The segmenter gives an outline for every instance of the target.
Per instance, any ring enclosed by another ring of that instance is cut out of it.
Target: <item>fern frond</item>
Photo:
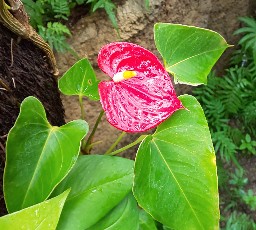
[[[220,154],[221,158],[227,162],[229,162],[232,160],[233,160],[235,164],[237,162],[235,156],[235,155],[237,151],[237,147],[230,137],[228,135],[228,128],[221,130],[212,133],[212,140],[214,144],[215,152]]]
[[[242,138],[243,140],[244,135],[241,129],[235,127],[229,126],[229,129],[227,131],[228,136],[230,137],[234,144],[238,147],[240,144]]]
[[[59,52],[64,52],[68,50],[70,50],[70,46],[66,43],[66,36],[70,36],[71,34],[68,28],[64,25],[58,22],[53,22],[55,23],[49,22],[47,23],[47,27],[39,26],[38,25],[39,33],[49,44],[52,48]]]
[[[240,66],[242,67],[247,66],[248,62],[249,62],[250,56],[247,54],[249,53],[243,50],[239,49],[234,51],[231,58],[230,59],[230,65],[233,66]]]
[[[193,90],[193,93],[197,99],[198,99],[201,104],[210,127],[211,128],[215,131],[217,129],[221,128],[222,126],[226,126],[229,120],[226,115],[226,109],[224,105],[220,99],[218,98],[218,94],[216,93],[216,89],[220,83],[221,78],[218,78],[214,72],[211,72],[209,76],[208,77],[208,84],[206,85],[200,86]]]
[[[248,132],[254,137],[256,137],[256,105],[256,101],[253,101],[246,105],[245,105],[244,109],[242,113],[243,120],[247,129]]]
[[[113,26],[117,31],[118,33],[118,25],[116,16],[115,12],[116,8],[115,4],[110,0],[88,0],[87,3],[91,3],[92,5],[92,11],[94,12],[98,9],[103,8],[106,12]]]
[[[114,27],[114,28],[118,30],[118,26],[117,19],[115,13],[116,7],[111,1],[107,0],[105,2],[104,8],[111,22]]]
[[[225,106],[228,113],[235,114],[244,106],[243,103],[243,99],[246,86],[247,82],[244,78],[244,71],[243,69],[236,66],[227,70],[227,74],[221,79],[221,81],[217,90],[217,94],[219,95],[219,98]]]
[[[253,89],[254,91],[256,87],[256,65],[252,62],[250,62],[247,67],[247,69],[248,73],[249,73],[247,78],[249,82],[250,81],[251,82],[251,86]],[[256,97],[256,94],[253,95]]]
[[[221,101],[217,98],[214,98],[210,100],[204,107],[205,116],[206,116],[208,123],[209,121],[209,126],[213,128],[215,131],[217,128],[221,128],[223,126],[227,125],[228,121],[230,121],[226,118],[226,114],[225,107]]]
[[[247,25],[251,28],[254,28],[256,31],[256,22],[254,18],[248,17],[239,17],[239,20],[243,22],[243,23]]]
[[[248,27],[245,27],[241,28],[235,31],[234,34],[235,35],[237,35],[243,33],[254,33],[255,31],[255,29],[253,28]]]
[[[247,230],[251,229],[252,230],[256,230],[256,223],[249,216],[244,213],[237,213],[235,210],[230,216],[228,220],[227,221],[226,226],[224,230]]]
[[[244,34],[244,35],[238,44],[240,44],[241,45],[243,50],[248,51],[246,50],[251,50],[251,51],[253,55],[254,62],[256,65],[256,20],[253,18],[246,17],[242,17],[240,18],[239,18],[246,26],[237,30],[234,34],[236,35],[239,34]]]
[[[37,26],[38,25],[43,25],[43,18],[44,10],[43,3],[40,1],[36,1],[36,2],[32,0],[22,0],[23,3],[25,7],[26,11],[28,14],[30,18],[30,23],[35,29]]]
[[[253,33],[247,34],[240,39],[238,43],[238,44],[242,44],[247,42],[251,40],[253,38],[255,38],[255,35],[256,31],[254,31],[255,33]]]
[[[207,103],[210,99],[215,97],[215,92],[217,84],[218,86],[219,79],[214,71],[211,71],[209,75],[208,76],[207,81],[207,85],[201,85],[197,87],[193,90],[193,94],[199,101]]]
[[[52,9],[52,10],[54,13],[54,18],[58,19],[62,19],[67,20],[70,15],[70,11],[69,4],[67,0],[48,0],[51,5]]]

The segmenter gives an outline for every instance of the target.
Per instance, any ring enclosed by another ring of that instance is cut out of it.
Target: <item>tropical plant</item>
[[[47,1],[39,0],[34,1],[30,0],[22,0],[23,3],[30,18],[30,23],[38,32],[52,48],[59,52],[63,52],[67,51],[71,49],[69,45],[67,44],[66,40],[67,36],[70,36],[71,34],[67,26],[63,24],[63,20],[67,20],[70,14],[70,11],[72,4],[69,4],[67,0],[45,0]]]
[[[239,213],[235,211],[233,212],[232,212],[228,220],[227,221],[226,228],[225,226],[224,230],[255,230],[256,228],[256,224],[250,217],[243,213]]]
[[[250,135],[248,134],[246,134],[244,141],[242,138],[241,143],[241,144],[239,148],[241,150],[245,150],[254,155],[256,155],[256,141],[252,140]]]
[[[72,51],[70,46],[66,43],[66,38],[71,35],[71,34],[67,26],[62,23],[68,19],[72,9],[77,5],[90,5],[92,13],[101,8],[105,10],[114,28],[118,31],[118,27],[117,20],[115,14],[115,10],[116,8],[114,4],[111,0],[38,0],[34,1],[30,0],[22,0],[23,3],[30,17],[30,23],[39,33],[50,45],[54,49],[59,52]]]
[[[245,186],[248,184],[248,178],[245,176],[244,171],[241,167],[240,169],[236,169],[234,172],[230,172],[229,175],[230,179],[227,182],[225,186],[221,186],[223,187],[221,188],[226,195],[226,200],[222,203],[226,205],[225,206],[224,212],[230,212],[230,210],[242,210],[241,207],[245,207],[245,205],[247,206],[248,210],[255,211],[256,207],[256,197],[254,194],[253,190],[251,189],[246,190]],[[230,186],[226,186],[228,184]],[[227,218],[231,218],[232,220],[232,217]],[[227,176],[227,171],[226,174]]]
[[[71,49],[69,45],[65,42],[67,36],[71,36],[71,34],[68,28],[61,23],[57,22],[48,22],[46,27],[39,25],[38,26],[39,33],[50,46],[59,52],[64,52]]]
[[[244,194],[242,194],[242,198],[245,203],[249,206],[251,210],[256,211],[256,196],[253,191],[254,190],[250,189]]]
[[[91,3],[91,8],[92,12],[94,12],[99,9],[101,9],[101,8],[105,10],[114,28],[118,31],[118,26],[117,19],[115,13],[116,6],[115,5],[111,0],[86,0],[86,3]]]
[[[99,67],[110,77],[109,81],[99,82],[88,60],[84,58],[71,67],[58,81],[59,88],[65,95],[75,95],[79,98],[82,119],[69,122],[61,127],[51,126],[47,120],[43,105],[34,97],[28,97],[21,104],[20,113],[14,126],[9,132],[6,146],[7,158],[4,176],[4,194],[7,208],[10,214],[0,219],[0,229],[18,229],[21,223],[25,229],[45,228],[50,229],[94,229],[137,229],[142,228],[155,229],[159,223],[164,225],[164,229],[217,229],[219,225],[219,203],[217,181],[216,159],[207,122],[200,104],[193,96],[185,95],[177,97],[167,71],[173,74],[176,81],[194,85],[205,83],[210,69],[228,46],[224,38],[215,32],[195,27],[163,23],[157,23],[154,29],[156,46],[164,60],[165,67],[154,54],[139,45],[125,42],[118,42],[105,45],[99,52],[98,61]],[[104,111],[109,124],[123,131],[117,139],[104,154],[91,155],[90,150],[96,143],[92,142]],[[89,128],[85,120],[83,96],[93,100],[100,100],[103,110],[99,115],[90,135],[86,138]],[[153,134],[143,134],[135,141],[119,149],[115,147],[127,132],[140,133],[156,127]],[[140,143],[135,161],[114,156]],[[51,212],[45,207],[54,206]],[[200,66],[191,70],[191,66]]]
[[[216,152],[219,152],[222,158],[228,162],[232,159],[237,164],[235,157],[236,152],[238,151],[240,147],[248,150],[242,142],[244,143],[244,137],[247,133],[253,140],[255,137],[255,129],[253,128],[256,122],[255,109],[256,111],[256,93],[255,95],[256,80],[255,73],[251,66],[245,67],[240,67],[236,66],[228,68],[224,77],[217,77],[213,71],[209,76],[208,85],[198,87],[192,92],[201,103],[208,121],[212,136]],[[250,150],[253,151],[254,143],[252,140]]]
[[[222,203],[224,213],[228,213],[232,210],[238,209],[246,204],[248,209],[255,210],[255,196],[250,189],[246,191],[245,186],[249,180],[244,175],[244,171],[238,160],[238,152],[241,158],[244,154],[255,155],[256,121],[256,96],[255,92],[256,84],[256,68],[255,59],[256,41],[255,37],[256,31],[256,21],[252,18],[239,18],[246,26],[237,30],[234,35],[244,35],[239,42],[239,49],[234,51],[229,67],[223,76],[217,76],[216,72],[211,72],[208,77],[208,85],[199,87],[193,90],[193,93],[200,102],[205,112],[206,117],[208,121],[216,153],[219,154],[218,172],[219,178],[219,185],[224,195],[225,200]],[[255,223],[246,215],[238,214],[234,211],[226,221],[224,216],[223,218],[226,223],[226,229],[255,229]],[[238,168],[234,172],[230,171],[221,166],[226,165],[232,160]],[[226,178],[230,178],[229,182]],[[228,182],[229,186],[225,186]]]
[[[243,34],[243,36],[240,40],[238,44],[241,45],[243,51],[250,52],[253,54],[249,56],[252,56],[255,64],[256,64],[256,20],[253,18],[245,17],[241,17],[239,18],[246,26],[239,29],[234,33],[235,35],[242,34]]]

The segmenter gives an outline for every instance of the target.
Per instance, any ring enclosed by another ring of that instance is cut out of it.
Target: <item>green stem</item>
[[[89,154],[91,148],[91,144],[94,136],[99,124],[104,113],[104,110],[101,110],[95,123],[92,131],[88,138],[86,143],[84,144],[83,144],[82,148],[84,149],[87,154]]]
[[[123,131],[118,137],[117,139],[110,147],[106,152],[105,155],[110,155],[108,154],[112,152],[112,151],[122,139],[126,133],[126,132]]]
[[[113,152],[111,152],[105,155],[115,155],[124,151],[138,144],[146,137],[148,136],[146,135],[141,135],[138,139],[131,143]]]
[[[84,120],[85,120],[85,114],[83,104],[83,96],[81,95],[79,95],[79,103],[81,111],[81,119]]]
[[[98,141],[94,142],[88,145],[87,149],[89,149],[89,153],[92,148],[94,146],[102,143],[104,141]]]
[[[81,119],[84,120],[85,120],[85,115],[83,103],[83,96],[81,95],[79,95],[79,102],[81,113]],[[82,141],[81,145],[82,147],[80,153],[80,154],[84,154],[84,150],[83,147],[85,143],[85,137]]]

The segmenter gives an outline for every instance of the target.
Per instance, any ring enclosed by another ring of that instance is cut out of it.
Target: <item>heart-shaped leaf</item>
[[[0,218],[0,229],[5,230],[23,229],[30,230],[36,229],[39,230],[55,230],[57,226],[62,209],[69,192],[69,190],[64,192],[60,195],[56,197],[38,204],[27,208],[17,212],[4,216]]]
[[[174,76],[176,82],[181,83],[189,84],[191,85],[206,84],[208,74],[213,66],[225,50],[229,46],[223,37],[214,31],[195,27],[175,24],[163,23],[156,23],[154,29],[155,43],[158,50],[164,59],[166,70]]]
[[[139,213],[139,219],[140,225],[139,229],[142,230],[157,230],[156,224],[154,219],[147,213],[142,209],[141,209]]]
[[[20,113],[14,126],[9,133],[6,148],[7,153],[6,160],[6,166],[4,174],[4,192],[7,208],[9,212],[14,212],[38,203],[45,200],[60,181],[64,178],[76,161],[80,150],[80,141],[88,131],[88,126],[86,122],[81,120],[74,121],[60,127],[52,126],[48,123],[44,109],[39,100],[33,97],[28,97],[21,103]]]
[[[172,229],[218,229],[219,217],[216,160],[209,130],[202,108],[195,98],[191,96],[186,95],[178,97],[186,109],[177,111],[167,120],[159,126],[154,134],[146,137],[140,146],[137,155],[135,165],[134,195],[140,206],[153,216],[154,218]]]
[[[86,230],[106,230],[104,229],[113,230],[138,230],[139,228],[139,210],[136,201],[134,197],[131,193],[120,202],[114,209],[98,222],[96,224]]]
[[[71,192],[68,197],[61,215],[58,229],[64,230],[68,230],[72,229],[81,230],[87,229],[96,223],[108,213],[131,191],[133,176],[133,161],[124,158],[98,155],[92,155],[88,156],[80,156],[76,164],[68,175],[56,188],[53,193],[53,195],[59,194],[69,188],[71,188]]]
[[[89,59],[83,58],[85,59],[82,59],[76,63],[60,78],[58,82],[59,88],[62,93],[66,95],[72,95],[85,96],[93,100],[99,100],[98,86],[99,80],[96,79],[96,76],[94,71],[91,65],[88,60]]]

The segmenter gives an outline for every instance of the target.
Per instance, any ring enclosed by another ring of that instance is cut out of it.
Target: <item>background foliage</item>
[[[226,218],[226,229],[256,229],[256,225],[250,217],[235,210],[244,205],[251,211],[255,211],[255,204],[256,196],[252,190],[246,190],[245,187],[249,180],[244,176],[244,171],[239,162],[239,158],[243,156],[252,157],[256,154],[256,95],[255,91],[256,85],[256,20],[252,18],[244,17],[239,19],[244,23],[244,27],[237,30],[234,34],[242,36],[239,42],[239,48],[234,52],[230,62],[230,66],[222,76],[217,76],[216,72],[211,72],[208,77],[208,84],[195,89],[193,93],[200,102],[203,108],[208,121],[216,153],[218,153],[219,162],[218,166],[219,182],[220,189],[225,193],[224,198],[225,211],[231,211],[229,218]],[[237,168],[233,173],[223,169],[223,165],[233,162]],[[229,183],[229,189],[226,189],[226,183]]]
[[[89,8],[90,12],[94,12],[99,9],[104,9],[108,16],[114,28],[118,31],[118,26],[116,17],[115,12],[116,7],[114,3],[110,0],[35,0],[37,1],[29,0],[21,0],[25,6],[26,10],[30,17],[30,23],[39,33],[50,45],[54,49],[59,52],[72,51],[71,47],[66,43],[66,38],[71,36],[70,30],[68,28],[65,24],[71,14],[72,9],[79,5]]]

